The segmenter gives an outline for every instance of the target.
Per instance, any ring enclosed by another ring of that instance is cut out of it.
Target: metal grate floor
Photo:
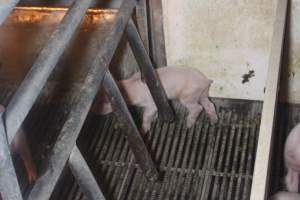
[[[153,154],[153,158],[158,165],[162,175],[160,182],[152,183],[147,181],[136,164],[120,129],[115,128],[115,118],[111,115],[106,117],[90,116],[87,121],[79,139],[79,145],[88,161],[107,199],[119,199],[137,200],[146,199],[152,200],[179,199],[203,200],[208,199],[229,199],[244,200],[248,199],[251,185],[260,118],[259,114],[252,112],[247,113],[236,110],[224,109],[220,106],[219,111],[220,121],[215,125],[210,125],[204,114],[200,116],[195,126],[189,130],[185,127],[185,123],[182,119],[172,123],[165,123],[157,121],[153,124],[151,132],[145,138],[146,144]],[[60,184],[66,187],[57,186],[57,194],[52,199],[85,199],[77,185],[73,183],[71,175],[67,172]],[[185,111],[181,108],[177,108],[177,113],[182,116]]]
[[[171,123],[157,121],[153,123],[151,131],[144,139],[161,173],[161,178],[159,182],[153,183],[147,181],[136,163],[125,139],[113,115],[101,116],[90,114],[86,121],[78,141],[78,145],[91,168],[104,194],[108,200],[142,200],[152,200],[179,199],[186,200],[222,199],[245,200],[249,199],[258,134],[260,118],[261,103],[251,101],[229,100],[214,99],[216,104],[220,119],[216,125],[211,125],[203,112],[193,128],[187,130],[184,119],[185,109],[175,104],[177,115],[179,119]],[[34,159],[38,167],[42,164],[51,146],[55,141],[72,103],[72,90],[68,96],[63,89],[60,93],[65,94],[65,98],[57,100],[56,95],[51,97],[44,93],[32,109],[24,124],[32,150]],[[86,199],[77,185],[67,167],[56,187],[51,199],[75,200]],[[18,167],[18,172],[22,189],[24,196],[32,187],[27,183],[24,173],[24,167]],[[0,102],[6,105],[15,88],[5,88],[0,89],[1,94]],[[19,156],[15,156],[16,166],[22,166]]]

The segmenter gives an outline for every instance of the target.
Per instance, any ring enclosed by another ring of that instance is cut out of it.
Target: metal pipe
[[[18,0],[1,0],[0,3],[0,25],[4,22],[7,17],[11,12],[17,4],[20,1]]]
[[[119,90],[113,78],[109,72],[107,72],[103,82],[103,86],[109,98],[112,105],[115,109],[115,114],[120,122],[128,129],[123,130],[126,132],[129,145],[135,156],[135,158],[143,171],[145,176],[151,181],[154,181],[158,179],[158,172],[147,149],[141,136],[132,118],[124,100],[123,99]]]
[[[88,199],[95,200],[105,200],[105,198],[98,185],[95,179],[81,153],[77,146],[76,145],[73,149],[68,162],[70,168],[75,178],[81,189]]]
[[[3,200],[22,200],[22,196],[21,192],[17,178],[14,167],[12,159],[10,154],[10,150],[5,132],[5,130],[3,122],[2,114],[0,114],[0,161],[1,159],[0,166],[0,190],[2,197]]]
[[[44,173],[37,181],[29,195],[27,200],[33,200],[37,199],[41,200],[45,199],[49,199],[50,196],[68,159],[73,148],[76,144],[76,140],[82,127],[91,105],[95,97],[102,80],[119,42],[122,36],[127,23],[136,4],[136,0],[124,0],[115,19],[110,31],[103,41],[99,41],[98,48],[94,50],[96,51],[95,57],[84,82],[78,94],[78,100],[72,107],[67,120],[62,129],[60,135],[51,152],[45,167]]]
[[[52,34],[50,38],[45,46],[41,51],[30,70],[12,98],[7,107],[5,114],[5,122],[8,138],[10,144],[13,138],[14,138],[15,134],[23,122],[28,113],[41,91],[63,52],[81,21],[92,0],[87,0],[83,1],[79,0],[76,0],[72,5],[57,28]]]
[[[148,54],[145,48],[138,32],[132,20],[130,20],[127,26],[126,31],[127,36],[128,40],[137,62],[139,65],[144,79],[149,88],[151,94],[157,107],[159,112],[158,112],[162,119],[165,120],[170,121],[174,119],[174,113],[170,105],[165,91],[161,84],[161,83]]]

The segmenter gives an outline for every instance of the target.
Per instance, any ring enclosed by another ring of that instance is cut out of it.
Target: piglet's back
[[[195,90],[201,91],[207,88],[211,85],[212,81],[209,79],[202,73],[198,70],[189,67],[167,66],[169,67],[164,67],[157,69],[157,72],[162,84],[165,89],[167,93],[169,98],[173,98],[185,92],[187,88],[194,91]]]

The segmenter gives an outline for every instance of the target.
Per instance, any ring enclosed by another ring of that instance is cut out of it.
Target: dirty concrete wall
[[[187,1],[175,0],[163,0],[163,11],[167,58],[168,65],[181,65],[195,67],[203,72],[214,81],[210,92],[211,96],[218,97],[259,100],[263,99],[272,34],[277,0],[214,0],[210,1],[200,0],[191,0]],[[300,103],[300,35],[299,30],[300,26],[296,19],[300,19],[300,0],[293,0],[290,33],[290,63],[284,79],[284,86],[289,92],[284,96],[291,102]]]

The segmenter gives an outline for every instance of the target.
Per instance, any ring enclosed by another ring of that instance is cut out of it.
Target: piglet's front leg
[[[148,134],[146,133],[150,130],[152,121],[154,120],[157,115],[157,110],[155,106],[156,105],[151,105],[149,106],[144,108],[143,113],[143,118],[142,127],[142,131],[141,129],[142,134]]]

